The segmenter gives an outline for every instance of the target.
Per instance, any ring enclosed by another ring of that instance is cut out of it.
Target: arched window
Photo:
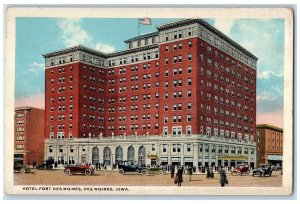
[[[104,164],[109,165],[111,165],[111,151],[109,147],[105,147],[104,150],[103,154],[103,158]]]
[[[122,147],[118,146],[115,151],[115,160],[116,162],[124,160],[123,159],[123,151]]]
[[[129,161],[134,161],[134,149],[132,145],[128,148],[128,152],[127,159]]]
[[[146,154],[146,150],[144,146],[140,146],[138,151],[139,161],[138,161],[141,166],[145,166],[146,162],[145,164]]]
[[[99,149],[96,147],[94,147],[92,151],[92,163],[93,165],[99,162]]]

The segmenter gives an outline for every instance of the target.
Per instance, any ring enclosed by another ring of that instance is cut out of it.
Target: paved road
[[[26,174],[14,173],[14,184],[17,185],[73,185],[71,184],[80,185],[105,186],[109,185],[112,186],[174,186],[174,180],[170,178],[170,174],[165,174],[161,175],[157,174],[149,174],[144,176],[137,174],[120,175],[117,171],[96,171],[95,175],[88,176],[82,175],[74,175],[70,176],[64,174],[63,170],[40,170],[32,169],[32,173]],[[250,175],[236,176],[238,175],[228,175],[229,187],[278,187],[282,186],[282,175],[278,172],[273,172],[272,177],[253,177]],[[184,175],[183,180],[184,178],[183,186],[220,186],[219,179],[219,174],[215,174],[215,179],[206,179],[206,176],[202,174],[194,174],[192,177],[192,181],[189,181],[188,175]]]

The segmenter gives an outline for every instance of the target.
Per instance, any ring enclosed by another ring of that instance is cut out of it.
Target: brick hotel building
[[[21,107],[15,107],[14,124],[15,129],[14,132],[14,157],[15,161],[23,164],[29,165],[33,165],[33,162],[37,163],[41,162],[44,158],[44,140],[45,118],[45,111],[41,109],[36,108],[32,107],[25,106]]]
[[[157,26],[157,32],[141,35],[125,41],[128,46],[126,50],[110,53],[103,53],[80,45],[50,53],[44,54],[46,70],[45,121],[45,158],[53,158],[59,164],[85,162],[111,164],[119,160],[134,160],[147,165],[168,164],[180,164],[198,166],[222,165],[227,166],[235,166],[242,161],[256,167],[256,145],[255,141],[256,125],[256,70],[257,58],[252,54],[222,33],[201,19],[185,19]]]

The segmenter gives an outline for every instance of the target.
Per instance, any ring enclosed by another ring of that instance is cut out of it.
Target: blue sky
[[[16,18],[16,45],[15,92],[16,106],[25,105],[29,105],[44,108],[44,59],[41,54],[80,44],[106,52],[110,52],[125,49],[125,45],[124,40],[137,36],[138,32],[138,28],[137,19],[73,19],[51,18]],[[257,88],[257,123],[268,123],[282,127],[283,103],[283,86],[284,40],[284,20],[280,19],[208,19],[208,22],[258,57]],[[140,26],[140,34],[156,31],[155,25],[176,20],[174,19],[152,19],[152,25],[148,26]]]

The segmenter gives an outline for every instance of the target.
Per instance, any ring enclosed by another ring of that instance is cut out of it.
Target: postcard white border
[[[79,195],[176,195],[275,195],[289,195],[292,193],[293,171],[293,70],[293,10],[284,8],[64,8],[28,7],[26,8],[8,7],[6,13],[6,29],[5,38],[6,42],[5,57],[5,83],[4,120],[5,118],[4,131],[5,135],[4,142],[4,158],[4,162],[6,167],[4,173],[5,192],[8,194],[31,194],[26,191],[22,190],[23,186],[17,186],[13,184],[13,162],[14,126],[14,103],[15,59],[15,40],[16,32],[15,28],[16,24],[15,17],[36,17],[93,18],[137,18],[146,16],[152,18],[259,18],[263,19],[276,18],[281,18],[285,19],[284,75],[284,151],[283,157],[284,165],[291,168],[284,168],[282,187],[228,187],[224,188],[214,187],[184,187],[180,188],[176,187],[139,186],[129,187],[131,191],[123,192],[78,192],[36,191],[30,193],[44,195],[48,194]]]

